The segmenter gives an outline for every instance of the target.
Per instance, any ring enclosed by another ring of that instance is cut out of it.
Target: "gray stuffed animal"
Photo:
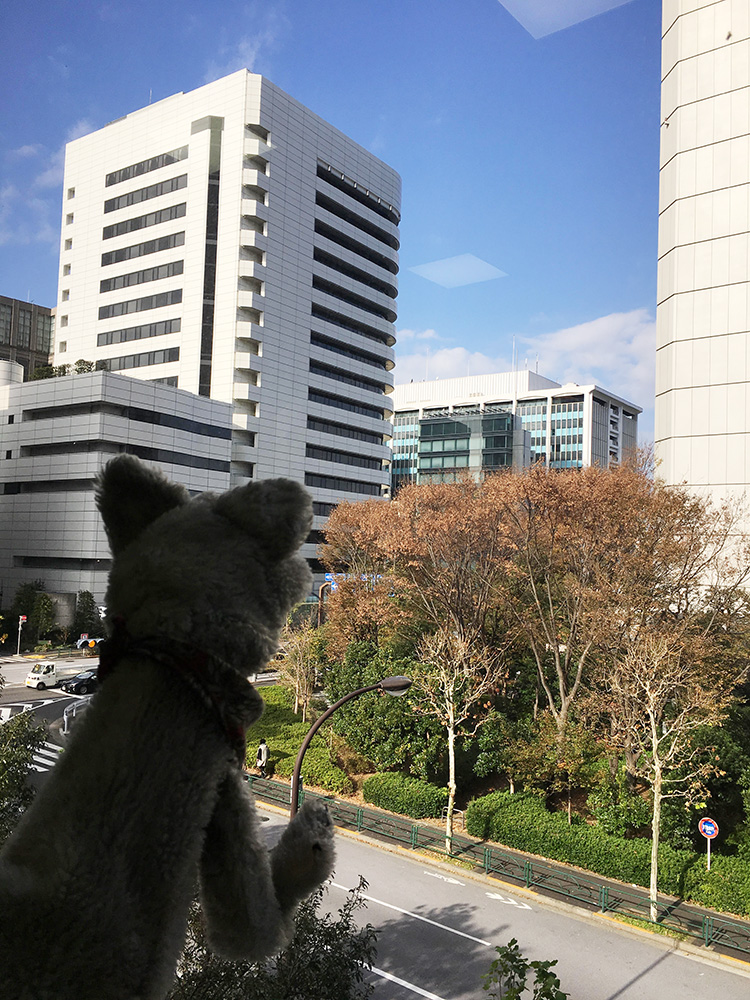
[[[111,638],[100,665],[103,682],[54,771],[0,854],[0,995],[6,1000],[153,1000],[169,990],[185,936],[188,909],[198,883],[209,943],[218,954],[231,959],[259,960],[284,946],[291,934],[296,905],[331,873],[334,857],[332,824],[323,803],[305,804],[269,855],[260,837],[254,807],[241,771],[247,727],[262,713],[262,699],[246,678],[270,660],[288,610],[310,590],[310,571],[296,552],[311,526],[310,496],[293,481],[269,480],[190,500],[185,488],[171,483],[133,458],[122,456],[110,461],[99,478],[97,498],[114,556],[106,600]]]

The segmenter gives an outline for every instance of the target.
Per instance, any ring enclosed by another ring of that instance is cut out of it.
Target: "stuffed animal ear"
[[[151,523],[168,511],[189,502],[189,494],[183,486],[169,481],[161,474],[130,455],[121,455],[108,462],[97,479],[96,502],[102,516],[113,554],[116,554],[134,539]]]
[[[289,479],[269,479],[239,487],[221,495],[216,502],[215,511],[235,524],[257,539],[271,558],[281,559],[292,555],[308,535],[312,522],[312,498],[301,485]]]

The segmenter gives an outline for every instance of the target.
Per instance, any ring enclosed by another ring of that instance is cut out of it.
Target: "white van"
[[[40,690],[58,685],[60,679],[56,670],[56,664],[51,661],[43,661],[35,664],[27,676],[25,681],[25,685]]]

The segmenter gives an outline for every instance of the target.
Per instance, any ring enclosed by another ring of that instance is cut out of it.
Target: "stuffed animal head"
[[[122,455],[109,462],[98,479],[97,498],[114,557],[106,598],[108,625],[123,621],[129,636],[136,640],[156,636],[194,645],[232,664],[244,677],[256,671],[273,656],[288,610],[309,592],[312,577],[304,559],[296,554],[312,523],[311,499],[299,484],[279,478],[241,486],[220,495],[205,493],[191,500],[186,488],[171,482],[133,457]]]

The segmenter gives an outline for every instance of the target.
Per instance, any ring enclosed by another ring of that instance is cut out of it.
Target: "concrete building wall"
[[[55,362],[84,358],[104,362],[139,379],[170,381],[183,389],[230,403],[233,408],[232,484],[281,475],[304,482],[314,495],[318,527],[333,505],[343,499],[358,499],[387,492],[394,332],[400,185],[396,172],[264,78],[244,70],[185,94],[179,94],[137,111],[69,144],[66,153]],[[161,239],[156,250],[141,246]]]
[[[178,389],[147,383],[116,374],[100,372],[22,383],[8,363],[0,373],[0,581],[6,604],[20,583],[42,578],[48,591],[65,595],[88,589],[102,603],[109,566],[109,547],[94,498],[95,477],[107,460],[122,452],[134,453],[195,493],[211,490],[221,492],[229,487],[231,444],[231,407],[227,404],[198,397]]]
[[[750,352],[747,340],[750,323],[750,8],[746,0],[663,0],[661,145],[655,432],[659,472],[668,483],[683,483],[718,500],[745,494],[750,477]]]

